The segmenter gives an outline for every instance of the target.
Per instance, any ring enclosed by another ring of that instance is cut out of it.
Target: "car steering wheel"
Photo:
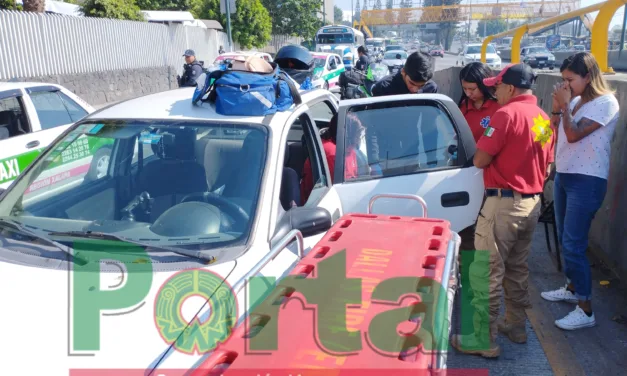
[[[213,205],[233,218],[236,223],[240,223],[247,224],[250,219],[249,215],[242,207],[231,201],[230,201],[219,195],[211,192],[205,192],[201,193],[194,193],[184,196],[180,203],[191,201],[201,201]]]

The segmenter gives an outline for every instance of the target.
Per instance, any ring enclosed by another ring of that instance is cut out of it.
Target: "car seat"
[[[159,159],[146,164],[140,173],[139,180],[139,193],[147,191],[154,200],[150,220],[152,222],[168,209],[181,201],[184,196],[193,193],[208,191],[205,169],[196,160],[195,150],[196,130],[189,128],[163,130],[159,133],[162,137],[157,144],[152,145],[153,152]]]
[[[7,131],[2,133],[8,133],[7,138],[11,137],[25,133],[20,130],[18,118],[14,111],[2,111],[0,114],[0,126]]]
[[[245,138],[238,156],[228,163],[224,168],[229,174],[225,182],[222,194],[225,197],[230,198],[247,212],[250,213],[259,193],[261,178],[265,164],[265,154],[264,150],[266,146],[265,135],[261,132],[257,130],[252,130]]]
[[[300,181],[299,177],[297,173],[294,169],[288,167],[284,167],[282,173],[282,177],[280,197],[281,204],[284,210],[288,211],[292,206],[292,202],[296,203],[296,205],[301,202],[300,191]]]

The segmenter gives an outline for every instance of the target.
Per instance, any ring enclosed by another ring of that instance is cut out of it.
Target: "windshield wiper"
[[[68,231],[64,232],[51,232],[47,235],[54,236],[64,236],[80,238],[92,239],[109,240],[125,242],[148,248],[156,248],[176,254],[196,259],[200,261],[204,264],[209,264],[215,262],[215,257],[206,255],[200,251],[194,251],[183,249],[174,248],[152,245],[154,244],[148,244],[112,234],[92,231]]]
[[[82,266],[86,265],[88,261],[80,257],[73,254],[69,247],[66,246],[53,240],[37,234],[33,231],[29,230],[23,225],[16,221],[4,219],[0,218],[0,226],[9,227],[21,234],[29,236],[35,238],[48,244],[53,246],[71,257],[75,263]]]

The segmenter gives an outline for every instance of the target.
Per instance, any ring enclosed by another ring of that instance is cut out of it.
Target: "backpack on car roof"
[[[272,114],[278,111],[286,111],[294,104],[299,105],[302,101],[299,92],[291,78],[274,63],[270,63],[261,58],[254,56],[244,57],[232,59],[231,68],[214,70],[207,73],[204,84],[198,86],[194,94],[193,103],[208,102],[215,104],[217,113],[229,116],[263,116]]]

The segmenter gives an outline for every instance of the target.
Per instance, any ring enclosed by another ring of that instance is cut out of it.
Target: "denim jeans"
[[[591,224],[595,214],[601,206],[607,189],[607,180],[589,175],[564,173],[557,173],[555,177],[554,192],[554,204],[558,237],[564,257],[567,282],[573,284],[578,299],[582,301],[590,300],[592,287],[590,266],[586,254],[588,243],[588,236]]]

